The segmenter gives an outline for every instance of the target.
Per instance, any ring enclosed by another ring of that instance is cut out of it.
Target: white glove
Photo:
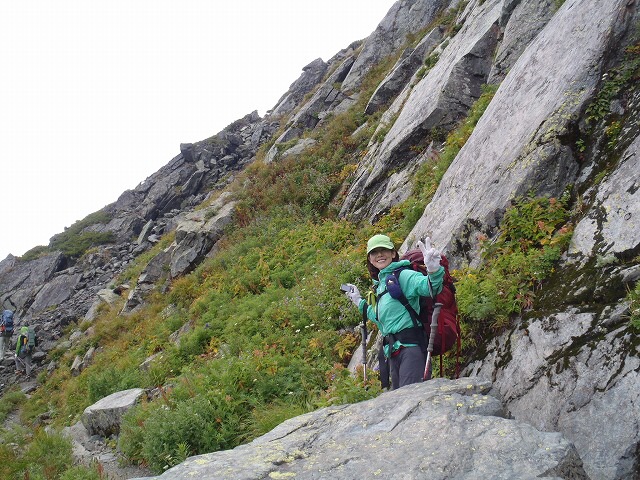
[[[359,307],[359,304],[362,298],[360,293],[356,285],[352,284],[346,284],[352,288],[349,292],[345,292],[346,296],[353,302],[356,307]]]
[[[425,265],[428,273],[433,273],[437,271],[440,267],[441,253],[437,250],[431,246],[431,241],[429,237],[425,237],[425,242],[419,241],[417,242],[417,246],[420,250],[423,256]]]

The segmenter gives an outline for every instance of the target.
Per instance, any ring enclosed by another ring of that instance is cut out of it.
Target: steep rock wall
[[[568,0],[523,53],[501,85],[473,133],[448,170],[424,215],[412,231],[410,241],[429,235],[442,248],[447,248],[454,258],[472,260],[477,241],[473,235],[479,231],[491,231],[512,199],[531,191],[541,194],[559,195],[569,183],[575,181],[580,167],[567,139],[572,138],[577,120],[587,101],[592,98],[603,70],[609,47],[626,29],[631,18],[626,12],[628,2],[621,0],[596,1],[592,0],[579,2]],[[527,115],[515,115],[518,111]]]
[[[489,0],[471,13],[459,32],[451,39],[441,54],[438,62],[420,82],[414,86],[399,113],[397,118],[378,147],[370,150],[359,166],[356,176],[341,210],[341,214],[353,218],[373,218],[381,212],[376,208],[376,202],[385,192],[388,183],[387,171],[404,167],[415,157],[412,147],[429,145],[434,128],[447,131],[466,114],[471,105],[481,95],[481,85],[486,83],[499,33],[497,25],[503,6],[503,0]]]

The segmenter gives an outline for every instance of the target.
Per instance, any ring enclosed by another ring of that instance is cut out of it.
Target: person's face
[[[384,269],[387,266],[393,261],[394,254],[394,250],[391,250],[383,248],[376,248],[369,253],[369,260],[371,264],[380,270]]]

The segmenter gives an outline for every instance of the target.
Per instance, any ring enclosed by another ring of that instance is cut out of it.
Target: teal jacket
[[[366,300],[362,299],[359,305],[360,314],[367,307],[367,318],[375,323],[384,337],[415,326],[408,311],[398,300],[394,299],[388,294],[382,295],[386,290],[386,279],[389,274],[401,267],[411,266],[409,260],[402,260],[397,262],[393,262],[388,266],[380,271],[378,281],[373,280],[377,299],[375,307],[367,304]],[[420,312],[419,296],[436,296],[442,289],[445,268],[441,266],[439,270],[426,276],[421,273],[408,268],[401,271],[399,277],[400,286],[405,296],[416,312]],[[409,347],[417,344],[402,344],[398,340],[392,346],[385,346],[385,355],[388,357],[402,346]],[[431,293],[429,286],[429,279],[433,289]]]

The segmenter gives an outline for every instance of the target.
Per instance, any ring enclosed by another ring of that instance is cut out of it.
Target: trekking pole
[[[431,370],[431,358],[434,346],[434,342],[437,331],[438,325],[438,319],[442,303],[434,303],[434,309],[432,315],[432,320],[430,326],[430,330],[429,341],[427,351],[427,358],[424,371],[423,380],[430,380],[432,375]]]
[[[363,378],[365,386],[367,381],[367,370],[366,372],[367,364],[367,348],[366,344],[367,340],[367,310],[365,306],[363,313],[363,319],[361,324],[362,346],[362,353],[363,357],[362,361],[363,365]]]

